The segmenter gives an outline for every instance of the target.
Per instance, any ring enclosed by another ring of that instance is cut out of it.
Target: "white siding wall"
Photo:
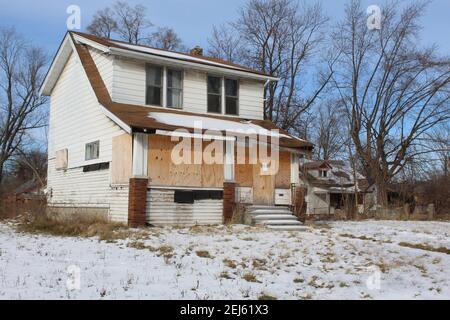
[[[53,196],[49,198],[49,204],[60,206],[98,207],[104,208],[109,206],[110,183],[110,170],[85,173],[82,172],[82,166],[102,162],[110,162],[112,157],[112,137],[123,134],[123,131],[102,113],[93,91],[76,55],[72,54],[67,63],[51,95],[50,108],[49,148],[48,186],[51,190]],[[68,148],[68,168],[65,172],[55,170],[54,160],[56,151]],[[96,160],[85,161],[85,143],[100,140],[100,158]]]
[[[241,80],[239,90],[239,116],[243,118],[254,119],[263,119],[264,99],[264,84],[261,82],[251,81],[245,80]]]
[[[84,173],[82,168],[75,168],[67,170],[55,170],[55,161],[50,158],[48,169],[48,187],[51,188],[51,196],[48,203],[53,206],[62,207],[102,208],[109,208],[109,195],[110,191],[109,182],[109,170],[106,170]]]
[[[145,67],[145,63],[128,60],[124,60],[116,57],[113,65],[114,73],[112,97],[114,101],[122,103],[145,105],[145,88],[146,82]]]
[[[145,105],[145,63],[132,60],[122,59],[116,57],[113,64],[114,73],[112,96],[114,101],[122,103]],[[183,110],[190,112],[201,113],[207,113],[207,73],[191,69],[185,69],[184,76],[183,105]],[[239,93],[239,116],[248,119],[263,119],[263,96],[264,86],[263,82],[241,79]]]
[[[153,188],[148,191],[147,200],[147,222],[155,226],[166,225],[205,225],[220,224],[222,223],[223,207],[223,200],[205,200],[197,201],[193,204],[179,204],[174,202],[174,190],[153,189]]]
[[[107,55],[103,54],[98,50],[91,48],[90,47],[89,51],[97,67],[110,94],[111,95],[112,94],[113,76],[113,60],[112,56]]]
[[[128,186],[122,186],[120,187],[113,187],[110,193],[110,218],[114,221],[120,222],[127,223],[128,219],[128,208],[129,190]]]

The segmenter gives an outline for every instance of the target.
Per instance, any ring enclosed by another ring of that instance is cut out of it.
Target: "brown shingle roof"
[[[174,126],[159,122],[154,119],[149,117],[150,112],[168,113],[195,116],[199,116],[199,114],[178,110],[151,107],[136,105],[119,103],[112,101],[108,91],[94,61],[88,49],[85,45],[75,44],[75,47],[81,62],[99,103],[115,116],[130,127],[139,130],[148,129],[153,130],[158,129],[171,131],[182,128],[187,130],[193,133],[194,128],[186,127]],[[289,133],[276,127],[271,121],[265,120],[250,120],[251,123],[258,125],[268,130],[278,129],[280,133],[290,137],[281,137],[279,142],[281,147],[309,149],[313,149],[313,144],[307,141],[301,140],[290,136]],[[212,118],[242,123],[243,119],[234,117],[207,115],[201,114],[202,117]]]
[[[235,70],[240,69],[247,72],[265,76],[269,77],[273,77],[272,76],[263,72],[249,68],[245,66],[230,62],[222,59],[204,56],[194,55],[189,53],[185,53],[161,49],[139,44],[140,45],[132,45],[134,46],[144,48],[148,48],[159,51],[161,54],[153,54],[175,59],[203,64],[211,65],[209,62],[219,63],[223,65],[227,68]],[[80,32],[75,32],[71,31],[70,33],[73,34],[78,35],[107,47],[116,48],[132,51],[138,51],[128,47],[132,44],[117,40],[112,40],[103,38],[89,34]],[[181,58],[176,58],[169,56],[163,54],[165,53],[175,53],[185,57],[185,59]],[[198,61],[192,61],[190,58],[200,59],[205,61],[203,63]]]

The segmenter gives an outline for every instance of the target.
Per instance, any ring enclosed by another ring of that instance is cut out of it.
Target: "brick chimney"
[[[197,45],[198,46],[196,46],[190,50],[190,54],[192,55],[203,56],[203,48],[201,48],[201,47]]]

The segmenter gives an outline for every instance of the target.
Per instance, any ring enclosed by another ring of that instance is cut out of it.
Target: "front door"
[[[275,183],[275,175],[261,175],[261,164],[253,165],[253,201],[255,205],[274,205]]]

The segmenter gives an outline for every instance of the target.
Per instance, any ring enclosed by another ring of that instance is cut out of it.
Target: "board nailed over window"
[[[56,170],[64,170],[68,168],[68,151],[67,149],[57,150],[56,153],[55,166]]]

